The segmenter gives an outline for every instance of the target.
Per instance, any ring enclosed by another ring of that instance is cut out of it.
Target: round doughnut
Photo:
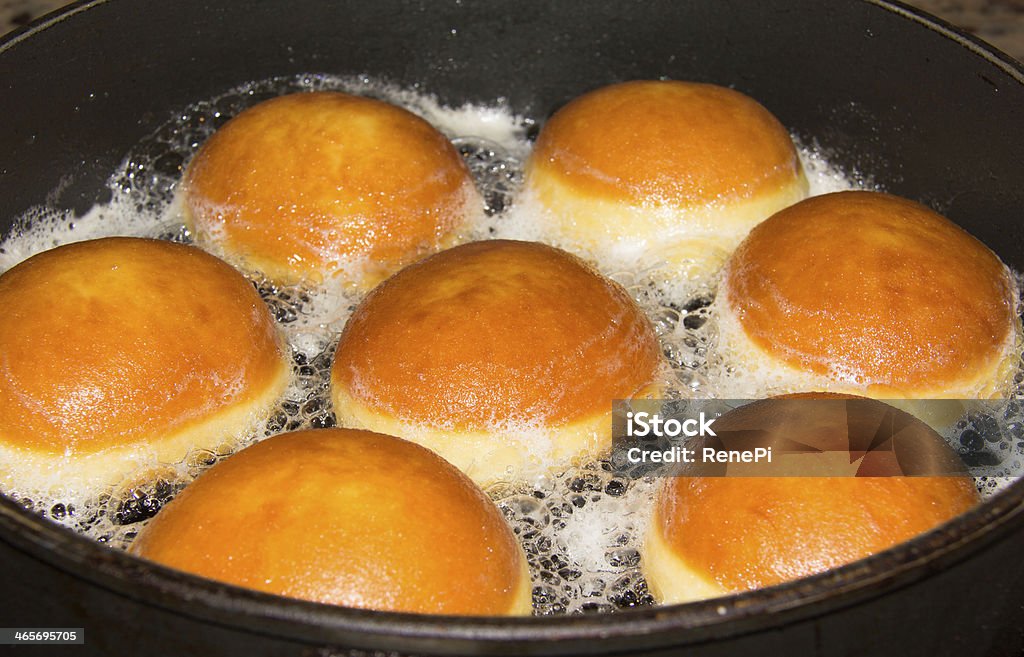
[[[647,319],[623,289],[568,253],[539,243],[495,240],[459,245],[406,268],[375,289],[356,310],[341,335],[332,371],[332,399],[340,422],[399,435],[433,449],[483,485],[502,478],[531,476],[578,459],[596,456],[610,447],[611,401],[638,395],[652,384],[660,361],[660,345]]]
[[[879,398],[908,399],[946,398],[959,399],[989,396],[1003,391],[1015,367],[1019,332],[1016,307],[1017,288],[1007,268],[992,251],[950,221],[918,203],[877,192],[842,192],[811,198],[778,213],[754,229],[728,262],[719,293],[721,348],[747,370],[772,373],[772,392],[812,389],[860,392]]]
[[[186,218],[201,245],[250,270],[258,270],[276,283],[319,282],[342,272],[358,288],[367,289],[400,266],[453,243],[464,221],[483,206],[464,162],[450,142],[426,121],[407,111],[384,102],[338,92],[296,93],[262,102],[228,121],[204,144],[189,165],[185,178]]]
[[[252,285],[228,264],[196,248],[168,242],[134,238],[108,238],[65,245],[33,256],[0,275],[0,302],[6,315],[0,329],[0,481],[5,490],[93,489],[115,483],[138,467],[179,461],[193,448],[213,448],[241,437],[268,414],[290,378],[290,366],[271,315]]]
[[[687,262],[696,275],[716,269],[753,226],[776,211],[805,197],[808,186],[792,139],[778,120],[761,105],[742,93],[711,84],[676,81],[633,81],[607,86],[578,97],[557,111],[543,126],[526,167],[526,193],[549,212],[550,230],[559,242],[598,255],[610,250],[623,254],[657,252],[670,262]]]
[[[379,610],[443,614],[476,615],[528,614],[531,609],[531,588],[525,555],[496,506],[463,474],[432,452],[400,438],[350,429],[322,429],[279,434],[235,454],[198,477],[141,531],[130,549],[133,554],[184,571],[247,588],[324,603]]]
[[[741,437],[759,429],[758,444],[773,445],[777,451],[771,463],[749,464],[710,476],[667,477],[655,496],[653,516],[643,546],[642,567],[653,597],[668,605],[766,587],[818,573],[870,556],[931,529],[977,505],[979,497],[972,478],[956,473],[964,468],[938,435],[921,421],[875,400],[833,398],[826,400],[762,400],[718,417],[715,428],[727,448],[740,447],[728,434],[734,431]],[[890,450],[867,450],[882,419],[898,425],[890,431]],[[906,442],[901,448],[891,443]]]

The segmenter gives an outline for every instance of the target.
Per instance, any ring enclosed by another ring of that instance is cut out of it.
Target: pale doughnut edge
[[[693,568],[675,553],[662,536],[661,527],[664,524],[656,510],[647,530],[644,540],[641,565],[643,574],[647,581],[649,591],[659,604],[676,604],[718,597],[729,594],[729,592],[703,574]]]
[[[500,481],[530,480],[567,467],[572,464],[601,457],[611,448],[611,399],[608,412],[592,414],[580,420],[556,427],[512,427],[506,430],[497,427],[492,431],[447,429],[412,423],[378,412],[354,398],[335,382],[331,393],[339,426],[364,429],[404,438],[428,448],[462,471],[482,488]]]
[[[22,495],[60,496],[63,491],[76,494],[85,491],[96,493],[120,483],[137,473],[144,481],[146,469],[181,462],[191,450],[212,449],[241,440],[245,435],[256,430],[269,416],[291,379],[291,368],[282,356],[280,366],[274,377],[257,390],[207,418],[193,422],[184,429],[146,441],[109,448],[93,453],[76,456],[69,448],[64,454],[49,454],[6,445],[0,440],[0,486],[6,492],[15,491]]]
[[[548,218],[545,229],[553,240],[574,250],[582,250],[592,257],[601,256],[604,250],[633,246],[653,252],[669,264],[678,266],[688,276],[707,276],[717,271],[753,227],[777,212],[804,199],[808,195],[809,185],[802,168],[794,179],[772,191],[749,198],[733,197],[694,207],[680,207],[671,203],[660,203],[655,199],[643,204],[584,195],[558,174],[534,164],[523,195],[522,205],[536,204]]]

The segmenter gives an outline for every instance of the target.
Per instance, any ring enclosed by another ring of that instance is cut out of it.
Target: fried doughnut
[[[1004,390],[1016,364],[1019,329],[1016,308],[1017,288],[1007,268],[992,251],[950,221],[918,203],[876,192],[842,192],[811,198],[782,211],[755,228],[728,262],[718,297],[722,351],[752,371],[773,373],[772,392],[812,389],[865,393],[876,398],[911,399],[988,397]]]
[[[790,136],[776,118],[755,101],[741,93],[715,85],[680,81],[632,81],[604,87],[578,97],[556,112],[543,127],[527,165],[525,192],[549,212],[550,227],[560,243],[600,256],[607,251],[656,251],[671,262],[688,262],[696,274],[716,269],[755,224],[807,195],[808,185]]]
[[[826,400],[762,400],[720,416],[714,427],[722,437],[733,431],[740,437],[758,434],[759,443],[772,444],[782,458],[721,473],[728,476],[683,476],[666,478],[654,499],[654,513],[643,547],[642,566],[652,594],[660,602],[669,604],[720,596],[765,587],[818,573],[861,559],[928,531],[975,506],[980,500],[972,478],[963,475],[963,466],[938,435],[921,421],[875,400],[834,398]],[[890,451],[878,450],[877,432],[882,425],[890,428]],[[924,476],[903,476],[912,473],[898,465],[916,462]],[[902,452],[893,443],[905,441]]]
[[[198,244],[248,269],[260,271],[276,283],[319,282],[343,272],[357,288],[367,289],[402,265],[451,244],[460,226],[483,206],[468,171],[452,144],[427,122],[405,110],[377,100],[333,91],[280,96],[249,108],[222,126],[202,147],[188,167],[185,178],[186,221],[196,232]]]
[[[499,478],[528,476],[603,453],[610,445],[611,401],[636,395],[653,384],[660,357],[659,343],[648,321],[625,291],[571,255],[540,243],[495,240],[467,244],[442,252],[403,270],[374,290],[356,310],[341,335],[332,372],[332,398],[340,422],[402,436],[430,447],[483,485]]]
[[[197,478],[144,528],[130,548],[135,555],[208,578],[266,592],[325,603],[368,609],[439,614],[492,615],[529,614],[531,607],[531,588],[525,555],[498,509],[468,478],[429,450],[397,438],[358,430],[326,429],[279,434],[233,455]]]
[[[6,316],[0,327],[0,480],[5,490],[93,489],[112,484],[142,465],[179,462],[192,448],[213,448],[240,437],[267,414],[289,380],[290,368],[270,313],[251,284],[228,264],[196,248],[162,241],[133,238],[107,238],[61,246],[34,256],[0,275],[0,301]]]

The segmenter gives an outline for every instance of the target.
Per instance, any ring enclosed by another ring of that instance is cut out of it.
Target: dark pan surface
[[[425,1],[208,3],[197,0],[114,0],[84,3],[0,42],[0,235],[28,207],[45,202],[82,211],[103,198],[104,181],[131,146],[167,120],[172,111],[251,79],[310,72],[371,75],[434,93],[447,103],[508,101],[515,110],[542,119],[569,99],[590,88],[625,79],[667,77],[730,84],[762,102],[803,139],[834,150],[837,163],[873,174],[890,191],[931,204],[982,239],[1013,267],[1024,268],[1024,130],[1024,75],[1013,62],[902,7],[865,2],[772,1],[654,2]],[[718,601],[596,617],[520,619],[444,619],[344,610],[235,590],[144,564],[31,518],[7,500],[0,500],[0,575],[5,583],[0,609],[5,626],[85,626],[87,644],[80,654],[329,655],[376,649],[416,653],[606,653],[769,654],[1012,655],[1024,648],[1024,567],[1018,553],[1024,534],[1024,483],[943,530],[866,561],[798,583]]]

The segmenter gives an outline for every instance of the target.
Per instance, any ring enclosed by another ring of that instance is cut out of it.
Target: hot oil
[[[35,253],[62,243],[111,235],[138,235],[191,243],[193,237],[183,225],[178,188],[184,168],[204,140],[231,117],[262,100],[296,91],[341,90],[380,98],[415,111],[447,134],[462,154],[485,199],[485,212],[462,236],[467,239],[509,238],[545,241],[543,213],[518,196],[536,122],[516,115],[502,104],[446,108],[418,90],[401,89],[369,79],[313,75],[251,83],[185,109],[134,148],[110,182],[112,200],[79,218],[44,207],[29,212],[0,247],[0,272]],[[639,569],[641,549],[657,480],[622,477],[606,461],[575,466],[562,473],[527,483],[501,482],[486,490],[508,519],[528,555],[533,582],[535,614],[548,614],[609,611],[653,603]],[[65,491],[43,498],[31,490],[7,492],[32,510],[115,548],[126,548],[146,521],[196,476],[240,448],[282,431],[335,425],[329,394],[330,367],[337,337],[360,297],[336,284],[313,289],[275,287],[257,274],[250,275],[291,346],[293,381],[280,404],[258,430],[238,444],[192,452],[180,463],[151,465],[152,482],[128,481],[101,491]],[[677,269],[665,263],[625,257],[592,263],[629,292],[648,315],[662,343],[666,363],[661,376],[666,398],[717,397],[734,389],[733,382],[758,376],[719,353],[714,279],[681,277]],[[990,494],[1021,473],[1024,450],[1024,375],[1018,373],[1011,400],[996,412],[965,417],[946,436],[968,462],[983,494]],[[814,146],[798,145],[813,194],[857,188],[878,188],[867,176],[830,167],[828,154]],[[767,380],[758,384],[766,395],[773,389]]]

